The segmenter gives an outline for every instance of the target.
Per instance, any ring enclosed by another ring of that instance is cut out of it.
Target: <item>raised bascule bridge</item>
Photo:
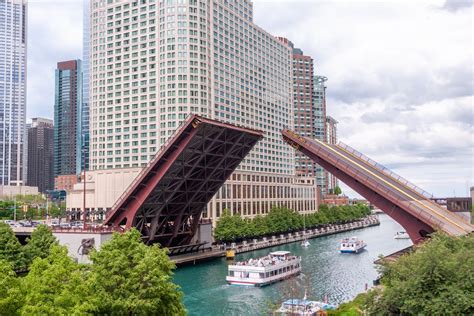
[[[141,232],[143,240],[147,243],[159,243],[165,247],[182,247],[191,244],[198,227],[202,213],[207,204],[259,140],[263,138],[263,132],[220,122],[195,115],[190,115],[182,124],[168,141],[136,178],[114,205],[107,215],[105,224],[126,229],[135,227]]]
[[[419,243],[429,234],[435,231],[442,231],[450,235],[458,236],[474,232],[474,226],[458,215],[447,210],[431,200],[431,195],[379,164],[348,146],[342,143],[335,145],[328,144],[314,139],[310,139],[299,135],[288,129],[284,129],[282,134],[285,141],[320,165],[335,176],[402,225],[414,243]]]

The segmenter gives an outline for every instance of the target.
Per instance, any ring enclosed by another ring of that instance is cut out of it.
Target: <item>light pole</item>
[[[16,195],[14,195],[14,222],[16,222]]]
[[[85,135],[83,132],[82,136],[83,140],[82,148],[83,162],[83,169],[84,173],[83,180],[84,184],[83,191],[83,230],[85,230],[87,226],[86,223],[86,148],[85,144],[86,138],[85,140]]]

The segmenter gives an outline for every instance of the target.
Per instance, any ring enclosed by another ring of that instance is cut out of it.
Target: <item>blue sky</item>
[[[471,1],[453,0],[414,1],[404,0],[327,1],[311,0],[254,0],[255,22],[273,35],[284,36],[290,39],[307,54],[315,59],[316,73],[328,77],[328,112],[339,121],[339,136],[341,140],[437,196],[465,196],[469,186],[474,185],[473,46],[473,9]],[[82,0],[29,0],[28,61],[28,117],[52,117],[54,100],[54,71],[57,61],[82,58]],[[350,189],[343,187],[351,195]]]

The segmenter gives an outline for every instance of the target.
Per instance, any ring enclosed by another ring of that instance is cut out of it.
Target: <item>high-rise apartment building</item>
[[[337,125],[338,121],[333,118],[334,117],[328,116],[326,118],[326,135],[327,139],[326,140],[328,144],[337,144]],[[338,180],[335,176],[330,173],[326,171],[325,170],[325,175],[327,183],[326,188],[327,186],[327,192],[333,191],[338,185]]]
[[[24,159],[26,131],[26,80],[27,30],[27,0],[1,0],[0,5],[0,185],[24,185]]]
[[[273,206],[286,206],[306,212],[316,211],[316,191],[313,178],[295,178],[294,150],[282,141],[280,132],[283,127],[294,127],[292,88],[292,50],[253,23],[253,9],[251,1],[223,1],[191,0],[187,1],[125,0],[93,0],[91,4],[89,72],[90,130],[90,169],[128,168],[144,166],[164,143],[190,112],[219,120],[263,130],[266,136],[246,158],[209,205],[205,216],[219,217],[223,209],[249,216],[265,213]]]
[[[82,68],[80,60],[69,60],[71,61],[58,62],[56,72],[54,119],[54,174],[55,178],[65,176],[78,175],[81,170],[81,153],[83,136],[82,131]]]
[[[280,41],[289,47],[292,51],[293,98],[294,104],[294,127],[296,132],[303,136],[324,141],[326,141],[325,126],[326,122],[325,83],[327,78],[319,76],[314,76],[314,62],[312,57],[304,54],[300,48],[295,48],[292,42],[285,38],[279,37]],[[325,170],[302,153],[296,151],[295,156],[295,162],[296,174],[299,176],[314,176],[318,187],[324,195],[327,190],[326,186],[327,182]]]
[[[314,87],[313,78],[314,66],[312,57],[304,55],[302,50],[294,47],[292,43],[282,38],[279,39],[285,43],[288,43],[292,50],[292,64],[293,86],[294,116],[294,127],[296,132],[301,135],[311,138],[316,138],[315,122],[316,124],[314,101]],[[296,150],[295,157],[296,174],[301,176],[316,176],[317,166],[314,162],[305,155]]]
[[[52,190],[54,186],[53,157],[54,139],[54,125],[52,120],[41,118],[33,118],[31,126],[28,130],[28,168],[27,185],[30,186],[38,187],[38,191],[44,193],[48,190]]]

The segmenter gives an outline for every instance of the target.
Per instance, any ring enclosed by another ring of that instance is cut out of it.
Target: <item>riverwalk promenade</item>
[[[208,248],[195,253],[184,254],[170,257],[170,258],[176,265],[195,264],[202,261],[205,261],[225,256],[225,250],[228,248],[233,248],[237,254],[280,245],[301,241],[306,238],[309,239],[330,235],[342,232],[351,231],[381,224],[380,223],[377,215],[370,215],[361,220],[343,224],[334,224],[312,229],[307,229],[306,231],[302,231],[276,235],[257,239],[245,240],[239,243],[224,244],[216,245],[211,248]]]

